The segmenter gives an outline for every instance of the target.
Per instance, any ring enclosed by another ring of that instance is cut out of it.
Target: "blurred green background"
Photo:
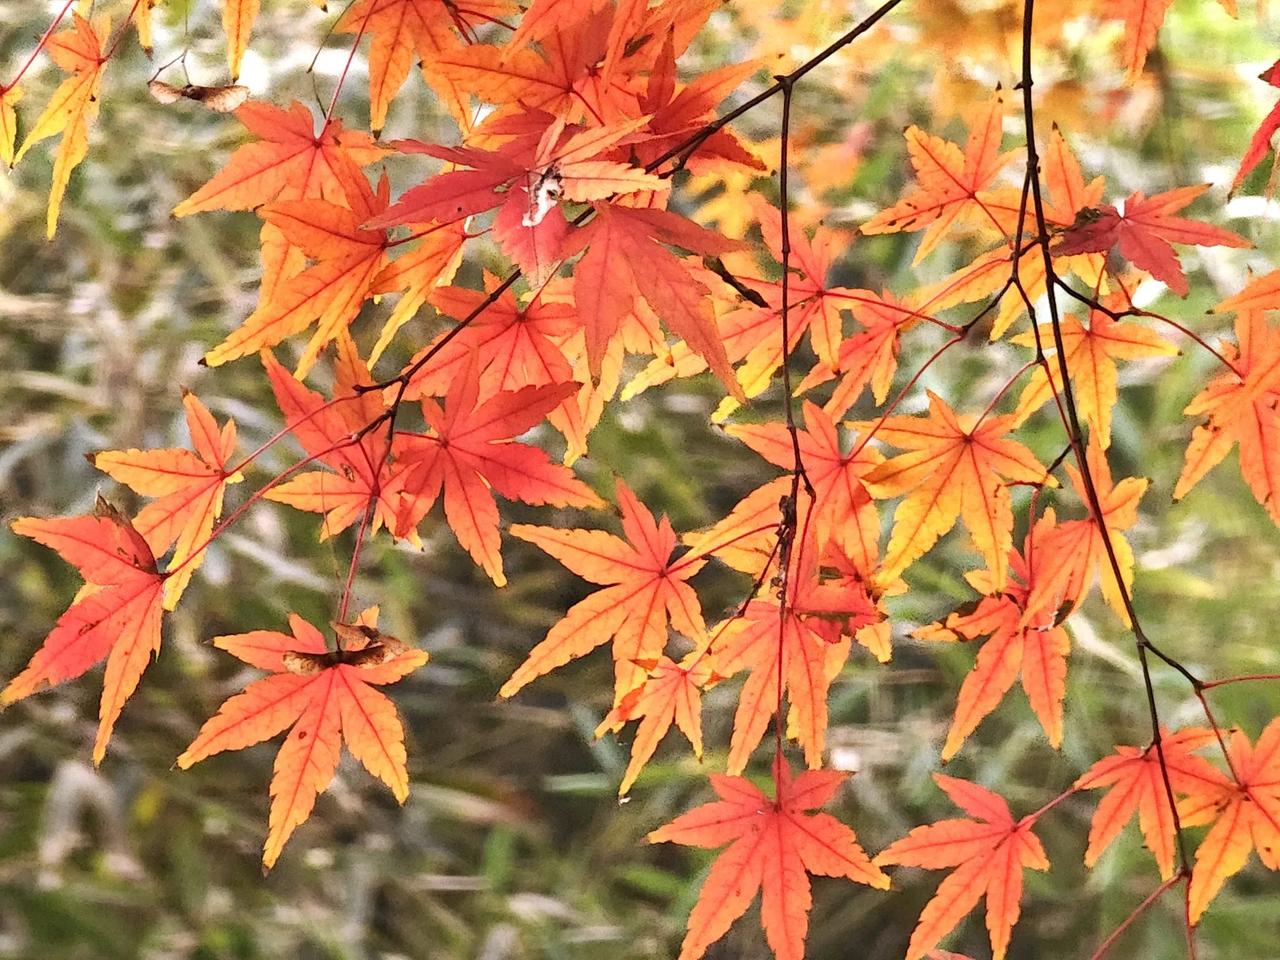
[[[291,609],[321,624],[334,614],[351,538],[317,546],[316,518],[264,503],[215,545],[165,632],[165,647],[125,711],[101,770],[88,764],[100,673],[29,699],[0,716],[0,957],[65,958],[671,958],[712,855],[643,843],[647,832],[709,797],[704,773],[722,769],[735,693],[728,684],[706,697],[707,756],[701,766],[672,738],[622,805],[615,796],[630,741],[590,736],[610,702],[608,655],[598,653],[537,682],[511,703],[494,702],[496,689],[550,624],[590,588],[532,547],[504,537],[509,587],[497,591],[432,518],[420,553],[375,540],[366,550],[356,600],[381,605],[383,629],[429,649],[433,662],[391,691],[406,722],[413,794],[403,808],[348,758],[269,878],[259,872],[274,744],[221,756],[180,773],[171,764],[219,702],[258,675],[207,645],[214,635],[281,626]],[[193,388],[219,417],[238,420],[243,454],[280,425],[260,368],[251,360],[209,372],[195,361],[251,310],[257,296],[256,218],[219,212],[174,222],[168,212],[216,169],[244,136],[235,119],[150,100],[144,84],[155,68],[130,39],[109,67],[88,161],[74,174],[56,239],[43,241],[52,150],[40,147],[0,183],[0,508],[4,517],[85,513],[99,490],[126,508],[137,504],[83,459],[92,450],[185,444],[179,386]],[[1217,186],[1193,212],[1245,234],[1257,250],[1186,250],[1192,297],[1156,304],[1212,340],[1229,328],[1205,309],[1275,263],[1277,206],[1262,199],[1269,160],[1225,208],[1225,185],[1274,91],[1253,78],[1280,53],[1276,20],[1229,19],[1215,3],[1177,2],[1143,82],[1120,94],[1114,28],[1073,29],[1040,50],[1044,125],[1058,119],[1091,175],[1106,174],[1109,198],[1207,180]],[[799,206],[850,238],[831,282],[904,292],[974,254],[960,243],[913,272],[914,236],[853,239],[853,227],[899,194],[910,175],[900,130],[911,121],[957,137],[956,106],[1014,80],[1018,2],[907,2],[886,31],[828,64],[796,96]],[[1215,371],[1212,358],[1169,331],[1184,355],[1124,369],[1112,451],[1115,472],[1153,478],[1132,540],[1138,559],[1136,603],[1152,639],[1203,677],[1279,671],[1280,534],[1242,484],[1234,455],[1179,505],[1169,500],[1190,429],[1180,410]],[[961,574],[977,564],[964,536],[954,534],[911,572],[912,593],[894,602],[895,658],[883,667],[858,651],[832,691],[831,762],[858,772],[832,807],[874,853],[915,825],[954,813],[930,779],[971,649],[912,642],[905,635],[973,597]],[[1096,599],[1075,616],[1063,750],[1051,751],[1018,691],[984,724],[946,771],[995,787],[1020,815],[1046,802],[1116,744],[1146,744],[1149,725],[1132,640]],[[579,473],[607,497],[616,472],[683,531],[710,523],[775,471],[707,422],[719,389],[705,378],[657,388],[606,413]],[[1080,863],[1096,796],[1076,795],[1039,825],[1054,870],[1030,875],[1011,958],[1083,958],[1159,881],[1133,826],[1091,872]],[[817,879],[809,957],[896,959],[942,873],[897,869],[891,893]],[[265,3],[242,77],[258,97],[326,103],[351,38],[325,38],[333,19],[302,0]],[[769,70],[804,59],[870,4],[797,1],[727,5],[681,64],[686,74],[757,53],[770,57]],[[75,573],[48,550],[15,536],[0,528],[0,678],[17,673],[76,591]],[[1280,884],[1255,861],[1219,895],[1200,928],[1201,960],[1280,957]],[[194,82],[226,82],[217,4],[173,1],[157,9],[156,64],[189,47]],[[1025,358],[1003,345],[955,350],[923,380],[964,409],[980,409]],[[61,3],[0,0],[0,78],[10,78]],[[1182,948],[1176,894],[1146,914],[1113,951],[1113,957],[1178,957]],[[1229,686],[1210,695],[1222,720],[1255,736],[1280,709],[1280,683]],[[419,77],[412,77],[394,105],[386,137],[455,138]],[[676,196],[681,208],[710,222],[734,215],[734,189],[699,179]],[[1156,669],[1161,716],[1171,728],[1202,722],[1184,680]],[[747,582],[715,564],[696,580],[710,619],[738,604]],[[752,960],[767,956],[754,908],[708,956]],[[504,521],[615,528],[615,518],[503,505]],[[22,119],[28,126],[62,76],[44,57],[26,77]],[[977,958],[990,956],[980,912],[971,915],[946,943]],[[353,127],[368,117],[361,57],[337,111]],[[1046,462],[1063,446],[1051,419],[1036,418],[1025,436]],[[941,342],[922,329],[908,336],[899,383]],[[406,329],[387,370],[438,327],[423,315]],[[740,124],[753,140],[777,136],[776,103]],[[281,444],[250,479],[260,482],[295,456]],[[781,397],[773,390],[742,416],[775,417]],[[398,190],[421,173],[408,165],[390,168]],[[1080,517],[1079,505],[1060,494],[1059,512]],[[770,177],[746,186],[777,196]]]

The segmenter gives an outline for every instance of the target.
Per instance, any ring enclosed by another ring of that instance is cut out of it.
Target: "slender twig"
[[[1102,943],[1091,956],[1089,960],[1101,960],[1116,942],[1141,915],[1158,900],[1172,887],[1182,881],[1185,876],[1181,873],[1177,873],[1164,882],[1142,901]]]

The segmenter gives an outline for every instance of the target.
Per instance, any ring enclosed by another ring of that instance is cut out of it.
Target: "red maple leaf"
[[[848,775],[837,771],[806,771],[794,780],[788,763],[779,757],[773,763],[777,795],[772,801],[746,778],[711,774],[711,785],[720,799],[685,813],[669,824],[649,834],[649,842],[672,842],[711,849],[730,844],[712,866],[691,914],[678,960],[698,960],[748,907],[759,890],[762,899],[761,916],[766,938],[778,960],[802,960],[812,899],[809,874],[845,878],[880,889],[888,889],[889,880],[862,850],[853,831],[827,813],[809,813],[828,803]]]

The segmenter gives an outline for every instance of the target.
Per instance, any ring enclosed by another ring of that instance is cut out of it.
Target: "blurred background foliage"
[[[674,740],[661,749],[624,805],[615,798],[631,731],[595,742],[591,732],[609,705],[611,671],[600,653],[541,680],[512,703],[494,702],[498,685],[586,586],[531,546],[505,540],[510,587],[497,591],[432,519],[421,553],[375,541],[366,552],[356,599],[381,605],[384,628],[431,651],[432,663],[393,691],[407,725],[413,793],[403,809],[349,759],[269,878],[259,871],[273,745],[219,757],[181,774],[171,765],[202,721],[254,673],[207,645],[214,635],[282,625],[291,609],[322,623],[334,613],[351,539],[318,546],[316,518],[262,503],[216,545],[165,632],[165,648],[125,712],[100,770],[87,764],[99,688],[93,676],[23,702],[0,718],[0,956],[48,958],[658,958],[672,956],[711,855],[644,844],[645,833],[707,798],[706,772],[721,769],[734,697],[716,688],[705,702],[709,751],[701,766]],[[183,51],[194,83],[226,82],[222,37],[213,0],[170,0],[159,7],[154,63],[130,40],[110,66],[88,160],[74,176],[56,239],[42,238],[52,151],[40,148],[0,183],[0,494],[3,516],[86,512],[97,492],[134,505],[83,459],[97,449],[184,444],[179,386],[238,422],[245,452],[280,424],[261,370],[252,360],[209,372],[195,361],[251,310],[257,294],[256,218],[226,212],[173,221],[169,210],[219,167],[244,134],[232,118],[150,100],[144,85],[158,64]],[[1116,24],[1091,21],[1039,34],[1037,89],[1044,126],[1056,120],[1080,153],[1088,176],[1106,174],[1109,198],[1207,180],[1217,185],[1195,211],[1254,240],[1256,250],[1189,249],[1190,299],[1151,292],[1156,305],[1212,340],[1228,329],[1205,309],[1275,262],[1277,206],[1263,198],[1268,164],[1228,203],[1224,186],[1273,91],[1253,77],[1280,53],[1280,33],[1246,1],[1238,22],[1213,3],[1178,0],[1143,79],[1122,88]],[[1020,1],[933,0],[910,4],[803,84],[796,97],[797,218],[841,231],[849,242],[831,282],[904,292],[973,256],[963,243],[913,271],[913,235],[856,239],[856,224],[895,198],[911,177],[900,132],[908,122],[959,137],[958,110],[1016,82]],[[1153,639],[1202,677],[1279,671],[1280,534],[1244,488],[1233,456],[1179,505],[1169,500],[1190,428],[1180,410],[1214,372],[1212,358],[1181,337],[1182,356],[1125,370],[1112,447],[1115,473],[1153,478],[1132,538],[1138,558],[1136,605]],[[929,779],[972,648],[919,643],[906,635],[973,597],[961,574],[977,564],[962,535],[953,535],[909,573],[912,592],[894,602],[895,659],[887,667],[856,654],[832,692],[831,764],[857,772],[833,809],[874,853],[914,825],[953,814]],[[1146,744],[1150,731],[1132,639],[1097,601],[1074,616],[1064,747],[1050,750],[1021,695],[1014,692],[946,769],[997,788],[1022,813],[1041,805],[1117,744]],[[720,388],[704,379],[671,383],[609,410],[579,471],[607,497],[615,471],[682,531],[708,524],[775,471],[707,422]],[[1031,875],[1011,958],[1083,957],[1159,882],[1132,826],[1092,872],[1080,865],[1095,796],[1076,795],[1040,824],[1053,873]],[[758,82],[805,59],[872,6],[857,0],[743,1],[721,9],[681,65],[686,75],[752,55],[765,58]],[[335,17],[302,0],[265,3],[241,80],[270,101],[327,101],[351,38],[325,36]],[[837,881],[816,881],[810,957],[896,958],[940,875],[900,869],[888,894]],[[76,590],[75,574],[48,551],[13,534],[0,530],[0,677],[18,671]],[[1201,958],[1280,957],[1277,882],[1254,862],[1216,900],[1202,926]],[[954,350],[922,380],[962,408],[980,409],[1024,359],[1009,345]],[[700,177],[682,181],[676,203],[734,235],[749,229],[746,193],[777,197],[774,177]],[[10,77],[61,3],[0,0],[0,77]],[[396,100],[386,135],[452,142],[456,136],[419,77]],[[1280,709],[1280,684],[1246,684],[1212,693],[1220,718],[1254,736]],[[1177,897],[1168,897],[1126,934],[1114,957],[1179,956]],[[1162,718],[1171,727],[1202,722],[1184,680],[1156,667]],[[714,564],[696,580],[710,617],[734,608],[748,584]],[[753,909],[709,956],[753,960],[767,955]],[[607,515],[563,515],[506,506],[503,520],[617,528]],[[740,124],[766,157],[776,156],[777,104],[767,105]],[[61,77],[43,57],[25,79],[27,124]],[[353,127],[368,120],[360,56],[337,111]],[[1055,422],[1037,416],[1026,438],[1046,462],[1063,446]],[[980,914],[970,916],[949,943],[977,957],[989,956]],[[941,342],[920,329],[908,336],[899,383]],[[405,330],[387,371],[439,326],[426,312]],[[283,444],[264,460],[258,482],[293,462]],[[777,416],[776,389],[739,416]],[[392,164],[396,190],[422,172]],[[1042,0],[1045,22],[1071,3]],[[1058,510],[1079,517],[1079,505],[1060,493]]]

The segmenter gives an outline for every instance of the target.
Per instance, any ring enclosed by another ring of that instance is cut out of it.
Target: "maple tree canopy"
[[[90,757],[103,778],[134,752],[143,719],[187,740],[165,777],[241,779],[263,741],[278,740],[258,829],[264,872],[297,846],[323,844],[316,820],[409,823],[448,883],[543,922],[541,900],[508,896],[510,847],[566,837],[539,822],[564,795],[529,783],[593,783],[644,803],[601,809],[656,846],[627,889],[686,921],[680,946],[651,931],[630,946],[688,960],[709,956],[851,956],[863,946],[823,935],[831,917],[874,917],[874,957],[969,960],[943,943],[991,957],[1078,955],[1058,919],[1019,921],[1081,898],[1107,899],[1084,957],[1156,955],[1143,942],[1237,957],[1212,923],[1265,889],[1273,936],[1280,851],[1280,738],[1275,645],[1232,659],[1240,623],[1275,620],[1243,584],[1272,581],[1271,533],[1280,505],[1280,271],[1264,257],[1276,231],[1265,168],[1280,121],[1280,61],[1246,82],[1218,51],[1252,31],[1250,57],[1275,38],[1239,19],[1273,13],[1162,0],[983,0],[759,3],[716,0],[355,0],[342,10],[254,0],[66,0],[34,39],[2,25],[0,115],[0,248],[20,250],[28,175],[48,191],[33,241],[72,271],[103,258],[91,236],[100,194],[145,190],[165,211],[137,247],[169,270],[165,236],[182,237],[180,349],[145,353],[162,311],[80,277],[64,302],[33,287],[41,311],[67,317],[66,363],[85,368],[77,302],[95,303],[94,335],[120,339],[95,373],[110,385],[148,369],[181,413],[180,441],[157,440],[155,392],[134,396],[138,414],[69,433],[97,439],[82,497],[31,484],[8,526],[33,567],[65,561],[82,581],[40,625],[40,642],[10,629],[5,709],[104,666]],[[560,750],[553,764],[599,763],[593,779],[557,778],[528,760],[469,782],[518,715],[517,749],[541,735],[621,743]],[[1264,100],[1247,133],[1218,121],[1239,104],[1193,101],[1194,139],[1162,124],[1220,74]],[[439,814],[491,827],[483,870],[424,837]],[[2,482],[60,412],[3,427]],[[1211,578],[1171,572],[1200,558],[1209,525],[1196,509],[1234,522]],[[1187,597],[1218,604],[1211,637],[1164,614]],[[945,871],[911,923],[893,923],[900,888],[935,882],[918,871]],[[155,122],[106,147],[130,90]],[[263,35],[315,52],[305,89]],[[95,182],[95,154],[128,153],[130,186]],[[23,389],[79,397],[67,376],[12,371]],[[451,956],[533,956],[496,935]],[[439,757],[440,782],[424,807],[399,808]],[[440,729],[471,723],[486,745],[463,744],[421,721],[426,703]],[[250,629],[199,604],[232,595]],[[482,646],[481,613],[503,624],[502,651]],[[462,926],[452,905],[418,912],[445,930]],[[289,549],[327,561],[284,578]],[[368,778],[382,781],[397,803],[363,802]],[[4,721],[38,723],[40,698]],[[184,159],[155,172],[158,143]],[[200,725],[171,717],[203,703]]]

